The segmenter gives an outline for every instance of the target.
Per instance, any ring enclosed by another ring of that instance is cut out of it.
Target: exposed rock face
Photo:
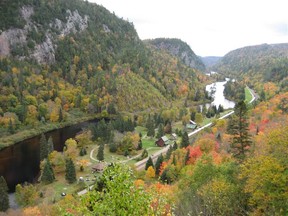
[[[13,45],[14,46],[22,45],[26,43],[26,38],[27,33],[25,30],[21,29],[9,29],[9,30],[2,32],[2,34],[0,36],[0,57],[10,55],[11,46]]]
[[[199,57],[194,54],[196,53],[193,52],[188,44],[178,39],[170,39],[160,38],[148,41],[159,49],[165,50],[169,52],[172,55],[179,58],[180,59],[188,66],[192,68],[195,68],[200,70],[203,71],[205,70],[205,66]]]
[[[46,36],[46,40],[41,44],[37,45],[32,56],[33,56],[36,61],[40,64],[50,63],[49,64],[56,62],[55,61],[55,51],[53,43],[50,35],[48,33]]]
[[[86,15],[83,17],[79,14],[77,10],[73,11],[67,10],[66,13],[68,14],[66,18],[67,22],[63,22],[57,18],[53,21],[49,25],[51,29],[47,28],[45,35],[45,41],[39,44],[36,44],[34,48],[29,50],[29,56],[14,56],[20,59],[33,58],[40,64],[50,64],[55,62],[55,53],[57,48],[55,43],[59,38],[54,36],[50,33],[52,28],[56,28],[60,32],[58,36],[66,36],[71,33],[75,33],[83,31],[88,27],[88,16]],[[27,22],[23,29],[12,28],[0,34],[0,57],[7,56],[11,55],[11,51],[15,48],[20,48],[27,45],[27,36],[30,31],[34,30],[37,32],[39,28],[39,24],[36,23],[31,20],[31,16],[35,13],[33,7],[29,6],[23,6],[20,10],[21,17]]]
[[[77,10],[76,10],[72,12],[69,10],[67,10],[66,13],[70,14],[66,17],[67,21],[66,23],[65,23],[58,19],[55,19],[55,20],[54,24],[50,24],[51,28],[53,26],[61,32],[60,36],[65,36],[71,33],[77,33],[79,30],[80,32],[84,30],[88,27],[88,17],[89,16],[85,15],[84,18],[79,14]]]

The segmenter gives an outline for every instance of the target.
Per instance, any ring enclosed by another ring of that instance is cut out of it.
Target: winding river
[[[39,170],[40,158],[39,154],[40,139],[40,135],[22,141],[11,146],[5,148],[0,151],[0,176],[4,176],[4,177],[7,182],[10,193],[15,190],[15,186],[20,183],[27,182],[34,183],[39,175]],[[78,132],[87,127],[91,124],[96,122],[99,120],[91,120],[74,125],[59,129],[55,130],[45,133],[46,139],[47,139],[51,136],[53,140],[55,150],[59,151],[63,151],[64,144],[67,139],[75,137]]]
[[[213,98],[213,103],[212,101],[211,105],[216,105],[217,109],[220,104],[222,105],[224,109],[234,108],[235,104],[233,101],[230,101],[225,98],[224,93],[225,84],[226,84],[228,80],[226,78],[226,81],[216,82],[206,86],[206,91],[208,91],[210,95],[211,94]]]

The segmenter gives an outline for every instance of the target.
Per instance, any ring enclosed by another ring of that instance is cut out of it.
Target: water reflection
[[[206,91],[208,91],[212,96],[214,100],[213,101],[211,104],[214,105],[216,105],[217,109],[220,104],[222,105],[224,109],[234,108],[235,104],[233,101],[230,101],[225,98],[224,93],[224,86],[227,82],[227,80],[225,81],[212,83],[212,84],[206,86]]]

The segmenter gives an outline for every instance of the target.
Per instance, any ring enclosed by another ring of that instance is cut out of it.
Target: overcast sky
[[[204,56],[223,56],[232,50],[246,46],[267,43],[288,43],[288,0],[186,0],[95,0],[88,0],[103,6],[120,17],[133,23],[141,39],[151,39],[160,37],[171,38],[178,38],[189,44],[192,49],[197,55]]]

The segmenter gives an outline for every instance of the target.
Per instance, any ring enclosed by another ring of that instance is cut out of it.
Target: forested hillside
[[[288,44],[262,44],[264,45],[251,46],[238,49],[230,52],[222,58],[220,62],[213,67],[214,70],[223,73],[228,76],[239,79],[249,75],[249,80],[252,84],[258,81],[267,82],[273,82],[280,83],[283,89],[287,86],[288,64]]]
[[[24,126],[29,128],[47,122],[60,122],[65,121],[75,115],[80,116],[79,112],[92,114],[97,113],[105,115],[111,110],[132,112],[165,107],[173,101],[189,100],[193,103],[197,92],[197,101],[205,98],[204,89],[200,81],[203,75],[196,69],[197,65],[192,68],[185,65],[175,57],[142,42],[139,38],[132,23],[119,18],[101,6],[79,0],[40,1],[30,0],[20,1],[16,0],[8,1],[1,1],[0,14],[0,93],[0,116],[1,134],[5,135],[16,132]]]
[[[144,41],[153,45],[158,48],[158,49],[167,51],[172,55],[179,58],[183,63],[192,68],[196,68],[201,71],[205,71],[205,66],[201,59],[196,55],[195,54],[188,44],[178,39],[172,38],[174,39],[164,38],[156,38],[158,39],[148,40]]]

